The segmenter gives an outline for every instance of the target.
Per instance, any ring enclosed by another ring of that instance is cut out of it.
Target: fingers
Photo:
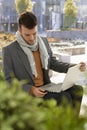
[[[38,90],[35,92],[35,96],[38,97],[42,97],[46,95],[48,93],[45,91],[40,87],[36,89]]]
[[[85,71],[86,69],[86,63],[82,62],[80,62],[80,69],[81,71]]]
[[[43,95],[47,94],[47,92],[41,88],[39,88],[39,91],[41,95]]]
[[[32,86],[30,90],[31,95],[35,96],[36,97],[41,97],[46,96],[44,95],[48,93],[45,91],[40,87],[38,87]]]

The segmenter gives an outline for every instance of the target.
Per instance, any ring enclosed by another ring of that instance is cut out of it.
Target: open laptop
[[[54,92],[60,92],[68,89],[73,86],[73,85],[77,83],[79,76],[81,73],[80,68],[79,70],[80,64],[79,64],[77,65],[76,65],[72,67],[69,68],[67,73],[66,74],[66,75],[64,79],[63,83],[56,84],[54,83],[50,83],[43,86],[42,87],[45,91]]]

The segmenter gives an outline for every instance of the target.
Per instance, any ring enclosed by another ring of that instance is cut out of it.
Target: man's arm
[[[12,62],[11,55],[9,52],[8,47],[4,47],[2,50],[3,66],[3,70],[5,78],[7,81],[7,82],[11,84],[13,79],[15,78],[15,75],[14,75]],[[25,85],[24,83],[22,87],[24,91],[29,92],[29,88],[30,89],[32,85],[28,82],[25,83]]]
[[[10,84],[11,80],[12,75],[13,77],[13,72],[11,58],[11,53],[10,55],[7,47],[4,47],[2,50],[2,57],[3,65],[3,69],[6,81],[7,80]]]
[[[58,61],[54,55],[53,57],[53,53],[49,44],[47,38],[42,37],[43,40],[46,46],[48,53],[50,57],[49,56],[49,60],[50,66],[49,64],[50,69],[51,69],[58,72],[65,73],[67,72],[68,68],[73,66],[77,64],[72,64],[61,62],[59,60]]]

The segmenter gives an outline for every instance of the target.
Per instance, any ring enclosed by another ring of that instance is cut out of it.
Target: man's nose
[[[32,34],[30,37],[30,40],[34,40],[34,36]]]

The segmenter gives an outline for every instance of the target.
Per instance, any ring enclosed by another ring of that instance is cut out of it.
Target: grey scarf
[[[38,74],[37,73],[35,62],[34,57],[32,53],[32,51],[37,51],[39,48],[40,54],[40,55],[42,66],[45,70],[46,69],[48,68],[48,60],[49,56],[45,45],[42,39],[40,38],[42,37],[37,36],[36,41],[33,45],[29,45],[23,38],[20,33],[21,32],[16,32],[16,39],[18,42],[20,46],[23,50],[26,55],[27,55],[29,63],[30,63],[31,68],[32,72],[35,76],[36,78]]]

